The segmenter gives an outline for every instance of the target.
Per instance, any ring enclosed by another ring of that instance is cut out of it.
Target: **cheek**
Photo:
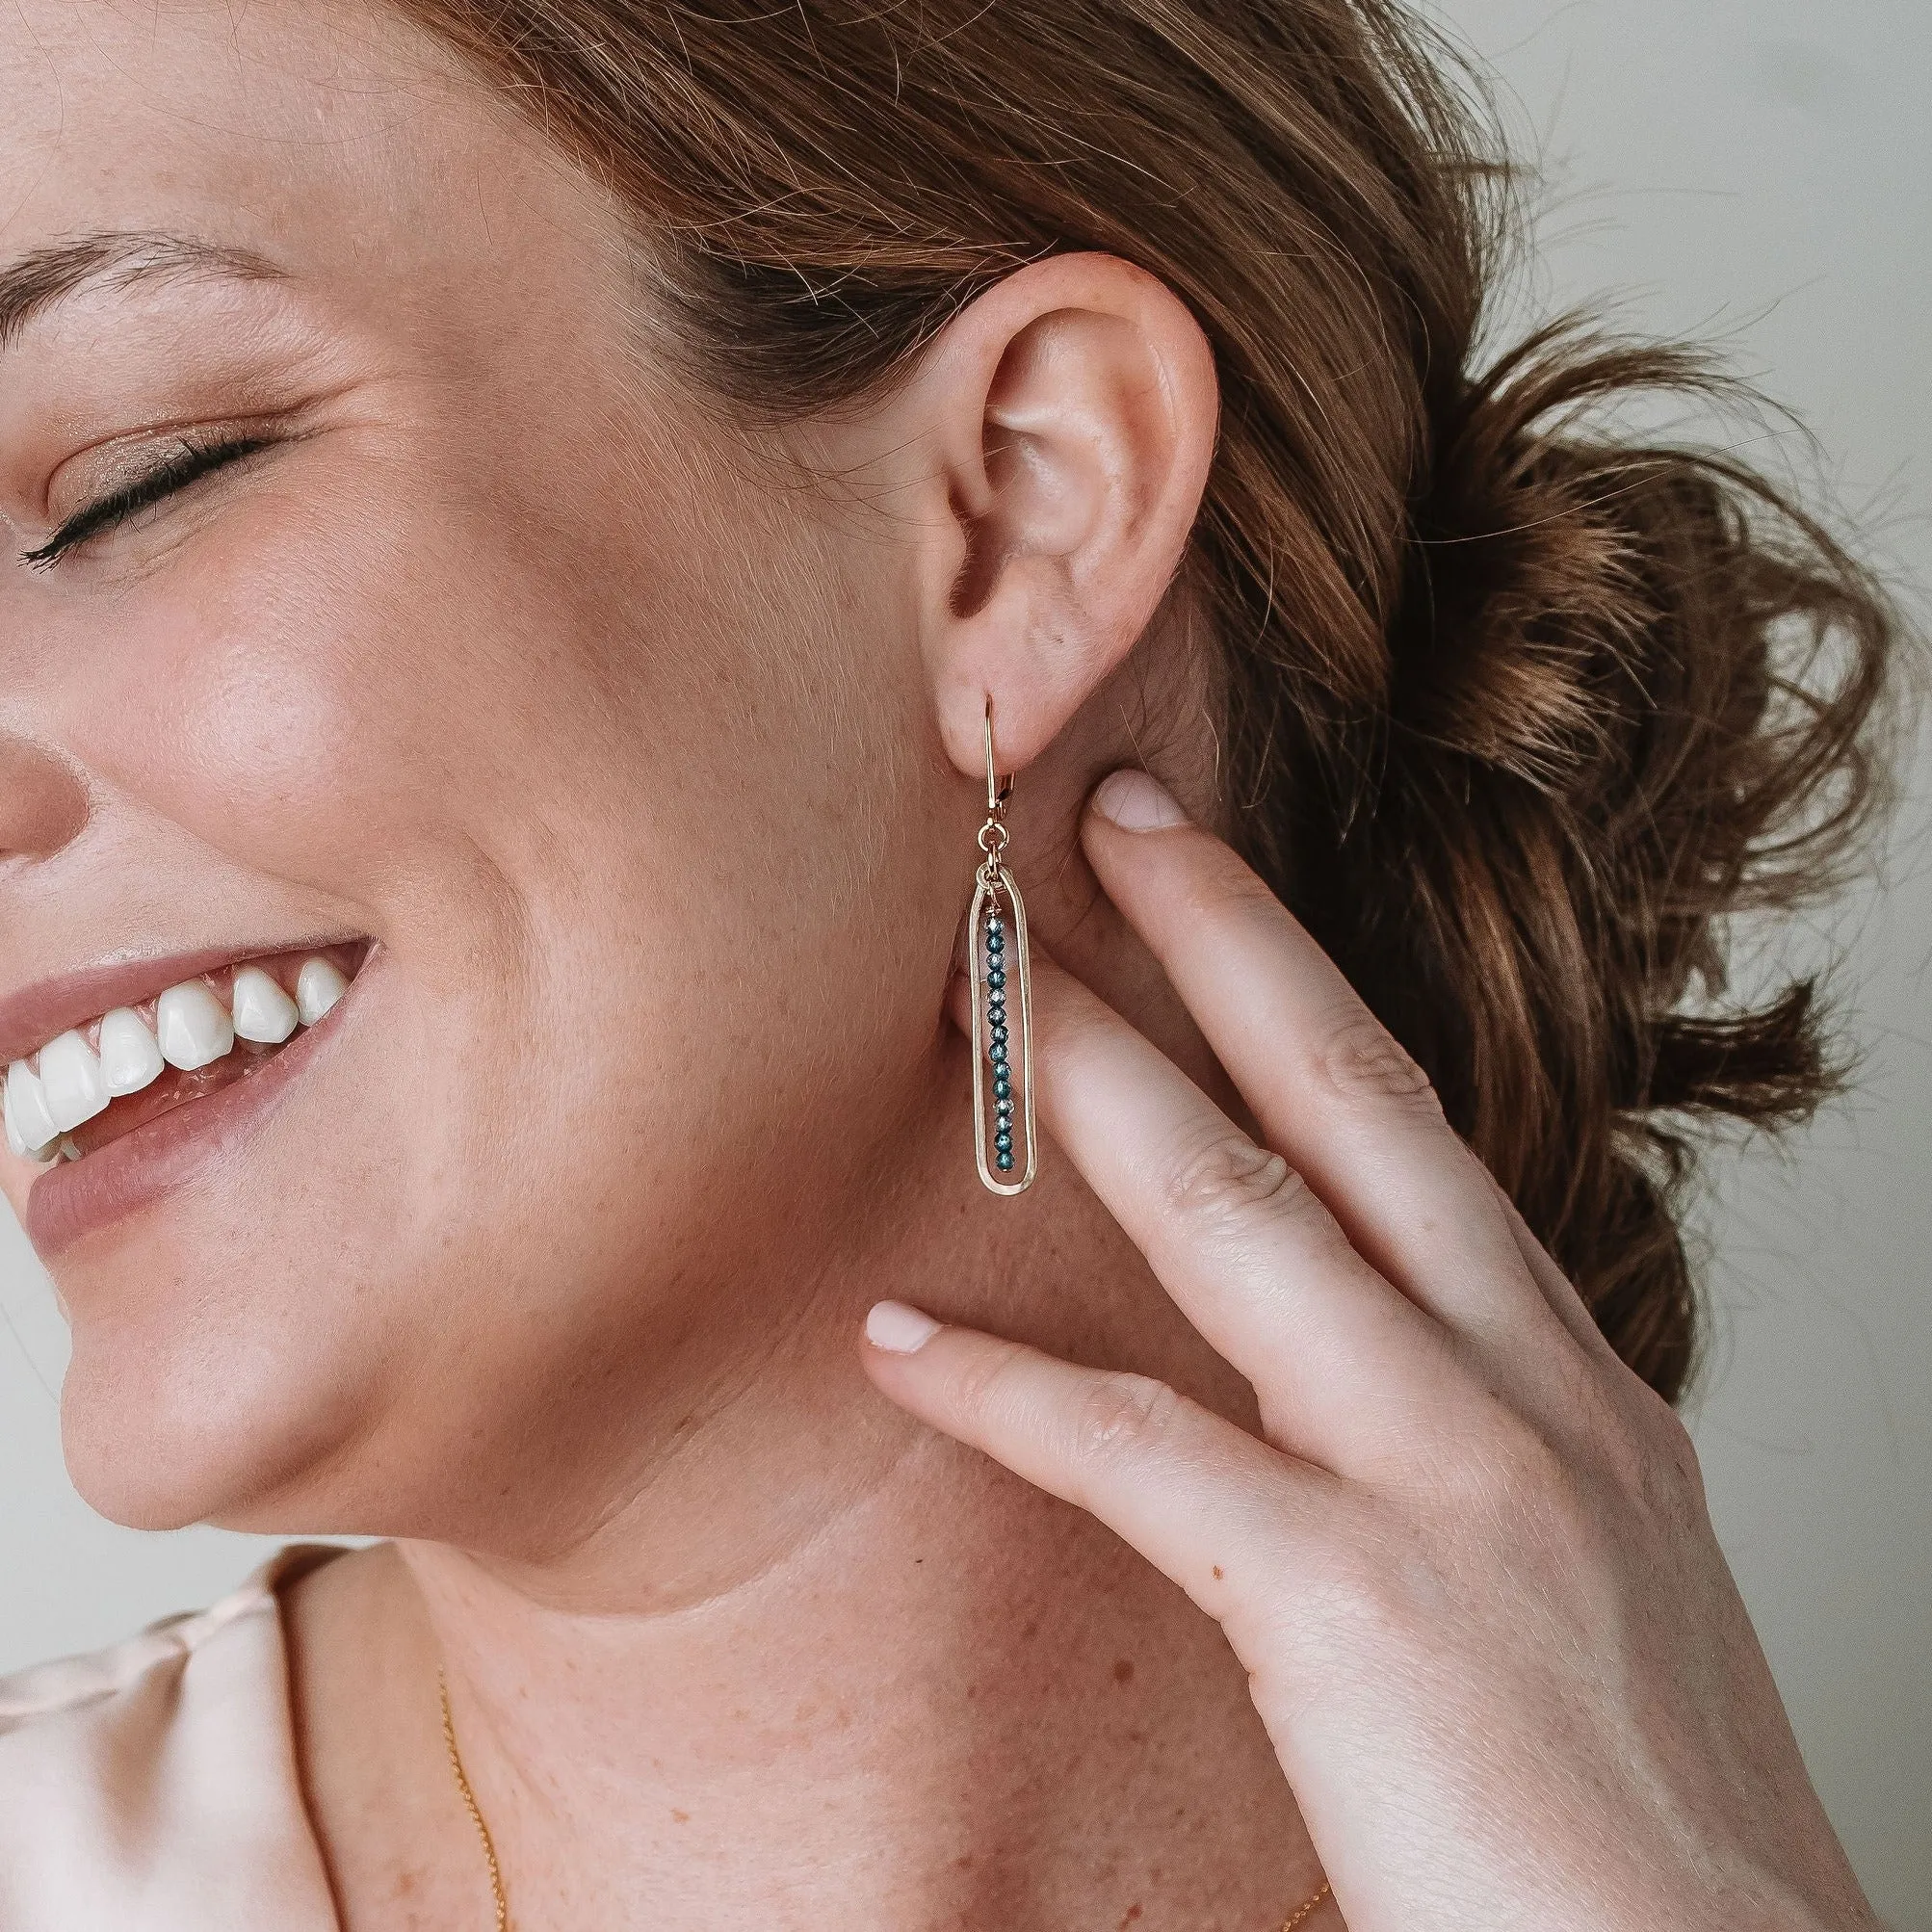
[[[928,1051],[970,864],[949,842],[956,879],[935,877],[919,681],[880,644],[903,634],[887,591],[835,600],[839,576],[817,558],[727,570],[713,539],[627,532],[600,562],[509,546],[490,521],[442,510],[438,524],[335,516],[318,533],[235,524],[196,546],[195,565],[150,581],[88,702],[89,757],[108,785],[247,871],[325,896],[390,947],[390,978],[370,991],[370,1058],[344,1069],[336,1116],[306,1115],[232,1191],[182,1204],[170,1233],[146,1238],[139,1284],[105,1282],[76,1345],[67,1424],[77,1479],[109,1514],[153,1523],[204,1510],[246,1466],[273,1487],[382,1417],[400,1467],[432,1469],[451,1442],[516,1437],[534,1396],[551,1397],[586,1358],[650,1364],[655,1334],[738,1309],[748,1260],[821,1213],[845,1140],[826,1146],[824,1124],[902,1115]],[[427,1401],[421,1374],[455,1334],[472,1353]],[[141,1448],[169,1445],[165,1480]]]
[[[355,885],[359,867],[429,800],[442,816],[461,809],[461,715],[451,687],[466,682],[469,706],[489,705],[490,692],[477,688],[478,654],[438,623],[474,629],[477,615],[451,593],[462,573],[432,556],[402,557],[371,534],[329,527],[326,541],[266,541],[241,530],[140,597],[138,625],[114,640],[105,678],[87,692],[90,763],[135,803],[262,875],[337,889]]]

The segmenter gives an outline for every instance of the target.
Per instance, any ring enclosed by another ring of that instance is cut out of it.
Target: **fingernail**
[[[1125,830],[1137,831],[1169,827],[1186,823],[1186,815],[1172,796],[1147,773],[1136,770],[1119,770],[1109,776],[1097,789],[1091,801],[1094,810]]]
[[[866,1318],[865,1334],[872,1345],[889,1352],[908,1354],[917,1350],[940,1330],[941,1324],[915,1308],[893,1299],[875,1304]]]

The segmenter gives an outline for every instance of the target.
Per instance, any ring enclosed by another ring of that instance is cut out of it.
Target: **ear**
[[[1060,255],[1020,270],[976,300],[938,335],[902,400],[916,409],[937,463],[925,476],[918,591],[924,662],[949,759],[967,774],[984,773],[983,718],[990,698],[1001,771],[1020,770],[1048,745],[1136,642],[1181,564],[1206,483],[1215,441],[1219,391],[1209,342],[1184,303],[1157,278],[1113,256]]]

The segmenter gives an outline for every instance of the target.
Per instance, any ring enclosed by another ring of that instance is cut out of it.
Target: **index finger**
[[[1551,1313],[1499,1206],[1491,1179],[1449,1126],[1425,1077],[1286,907],[1226,844],[1189,822],[1170,796],[1142,772],[1116,772],[1099,789],[1083,829],[1083,846],[1108,895],[1149,946],[1260,1123],[1268,1144],[1287,1158],[1335,1214],[1356,1248],[1409,1297],[1453,1325],[1498,1340]]]

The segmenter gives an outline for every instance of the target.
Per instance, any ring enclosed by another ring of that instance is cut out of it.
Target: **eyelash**
[[[235,436],[200,444],[188,437],[178,438],[178,455],[149,470],[147,474],[111,492],[76,512],[41,546],[23,555],[22,561],[34,568],[50,569],[64,555],[205,477],[269,446],[274,439],[260,436]]]

